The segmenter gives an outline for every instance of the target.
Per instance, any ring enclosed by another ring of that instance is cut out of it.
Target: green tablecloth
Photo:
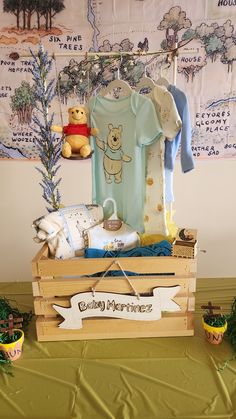
[[[200,305],[210,300],[215,304],[220,304],[224,310],[229,311],[235,294],[236,279],[222,279],[212,280],[201,279],[197,281],[195,337],[128,339],[40,343],[36,341],[34,322],[30,326],[29,332],[24,344],[23,356],[13,364],[14,378],[0,373],[0,418],[5,419],[25,418],[34,419],[60,418],[67,419],[151,419],[184,418],[188,419],[203,418],[236,418],[236,361],[232,361],[221,373],[216,368],[232,355],[232,349],[225,340],[220,346],[211,345],[205,341],[200,322],[201,312]],[[0,283],[0,295],[16,301],[19,309],[27,311],[34,307],[30,283]]]

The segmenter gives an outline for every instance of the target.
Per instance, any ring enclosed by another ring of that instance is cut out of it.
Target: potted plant
[[[213,306],[210,301],[208,304],[200,307],[206,310],[206,311],[202,318],[202,323],[207,341],[211,343],[216,345],[221,343],[222,342],[224,333],[227,329],[227,323],[226,316],[219,314],[213,313],[213,309],[220,309],[220,307],[218,306]]]
[[[14,329],[6,331],[0,334],[0,351],[2,351],[6,359],[11,359],[9,360],[14,361],[16,360],[21,356],[23,343],[24,341],[24,334],[23,330],[14,328]]]
[[[28,313],[22,313],[16,308],[12,308],[9,303],[5,298],[0,298],[0,360],[1,366],[4,366],[4,359],[6,360],[5,365],[12,361],[14,361],[20,357],[22,352],[22,347],[24,340],[24,331],[21,329],[26,329],[32,317],[32,312]]]

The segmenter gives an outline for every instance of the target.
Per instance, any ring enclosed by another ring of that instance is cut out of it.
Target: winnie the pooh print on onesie
[[[96,143],[99,148],[104,152],[103,164],[106,183],[110,183],[114,180],[115,183],[122,183],[122,168],[123,162],[129,162],[133,159],[129,156],[124,154],[122,147],[122,139],[121,141],[122,133],[122,125],[115,127],[111,123],[107,125],[109,130],[107,138],[107,142],[103,141],[96,137]]]

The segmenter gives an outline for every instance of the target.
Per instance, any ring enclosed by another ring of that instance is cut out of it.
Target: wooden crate
[[[37,336],[39,341],[77,340],[147,337],[182,336],[190,336],[194,334],[193,315],[194,317],[195,299],[194,294],[196,286],[196,259],[187,259],[172,257],[145,257],[123,258],[119,259],[123,269],[145,275],[128,277],[136,290],[142,295],[151,295],[154,287],[167,287],[179,285],[180,289],[174,300],[181,307],[180,311],[171,313],[163,312],[161,320],[149,321],[143,321],[108,318],[91,318],[83,320],[83,328],[76,330],[62,329],[58,327],[62,319],[51,305],[55,304],[65,307],[70,307],[70,298],[77,293],[90,291],[98,278],[85,276],[105,271],[111,262],[110,258],[94,259],[81,258],[64,260],[49,259],[48,254],[48,249],[45,244],[32,261],[34,306],[35,307]],[[130,294],[130,288],[128,282],[123,277],[112,277],[106,276],[97,286],[96,291],[110,292],[124,294]]]

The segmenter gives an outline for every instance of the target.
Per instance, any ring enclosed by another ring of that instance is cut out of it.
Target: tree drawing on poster
[[[21,125],[26,124],[30,124],[32,120],[32,114],[36,103],[35,92],[35,87],[33,86],[31,87],[29,83],[25,81],[22,81],[20,87],[16,88],[14,93],[11,97],[11,102],[10,104],[13,114],[16,114],[18,122]]]
[[[163,19],[160,23],[157,28],[159,30],[165,31],[165,39],[161,43],[161,48],[165,50],[174,47],[175,43],[179,41],[179,37],[178,34],[180,30],[190,28],[192,25],[191,21],[186,16],[186,12],[182,10],[180,6],[174,6],[164,15]]]
[[[16,26],[17,30],[32,30],[32,22],[34,19],[34,28],[36,27],[37,30],[43,29],[47,31],[52,29],[53,18],[65,8],[64,4],[64,0],[55,0],[51,1],[45,0],[32,0],[28,1],[14,0],[3,0],[3,12],[13,14],[16,20]]]
[[[175,6],[170,9],[169,12],[164,15],[163,19],[160,24],[157,28],[159,30],[165,31],[165,39],[161,42],[161,46],[163,50],[167,50],[175,47],[176,42],[180,47],[195,39],[195,32],[191,29],[192,23],[189,18],[186,17],[186,12],[182,10],[180,6]],[[205,59],[206,53],[199,57],[189,57],[189,55],[180,57],[180,62],[178,68],[178,72],[183,74],[186,78],[187,82],[194,79],[195,74],[201,70],[206,63]],[[200,50],[201,46],[195,44],[193,49]],[[181,38],[180,35],[180,31],[186,29]],[[191,43],[191,47],[194,45]]]
[[[209,25],[203,22],[194,29],[192,27],[192,22],[186,16],[186,12],[182,10],[180,6],[175,6],[170,9],[168,13],[165,14],[157,29],[160,30],[165,30],[165,39],[161,42],[161,46],[164,50],[175,47],[174,46],[177,41],[180,48],[186,41],[190,41],[196,40],[196,42],[190,44],[192,48],[194,44],[194,49],[201,51],[201,49],[204,50],[203,56],[183,56],[180,58],[179,73],[183,73],[186,77],[187,81],[193,80],[195,74],[199,71],[207,64],[206,59],[210,58],[213,63],[219,57],[222,63],[228,65],[228,71],[232,70],[233,61],[236,61],[236,39],[234,35],[234,27],[230,19],[229,19],[221,25],[216,22]],[[182,35],[180,40],[178,34],[182,29],[187,29]]]
[[[178,80],[181,88],[193,86],[193,91],[200,91],[203,77],[208,76],[210,89],[206,89],[201,97],[190,101],[193,124],[193,135],[192,148],[196,158],[235,157],[236,149],[234,134],[236,127],[233,119],[236,103],[236,87],[234,87],[234,62],[236,58],[235,13],[233,6],[217,0],[208,7],[216,9],[215,17],[207,20],[205,16],[196,18],[196,11],[204,8],[205,1],[201,0],[198,5],[190,3],[185,9],[179,5],[172,6],[172,2],[166,1],[156,21],[150,19],[145,31],[140,27],[130,32],[130,27],[135,25],[135,20],[122,25],[121,30],[118,14],[112,16],[114,30],[102,21],[107,22],[107,3],[103,0],[90,0],[73,2],[73,10],[69,0],[3,0],[0,18],[0,68],[6,75],[0,85],[0,109],[2,121],[0,132],[0,158],[21,158],[30,159],[39,157],[35,145],[36,138],[33,129],[33,118],[36,114],[34,86],[30,76],[30,59],[20,58],[14,61],[13,57],[28,52],[28,48],[32,46],[36,49],[40,40],[49,53],[66,53],[68,57],[55,61],[54,75],[57,79],[57,95],[51,109],[58,114],[61,107],[67,107],[71,100],[84,103],[90,96],[98,93],[101,88],[117,77],[118,68],[120,77],[134,87],[145,73],[155,80],[162,66],[170,66],[166,61],[167,55],[147,56],[141,54],[162,49],[166,51],[175,48],[176,42],[181,50],[178,60]],[[101,56],[72,56],[78,51],[108,52],[137,51],[141,51],[139,56],[125,55],[121,57]],[[222,87],[216,97],[211,75],[213,71],[232,81]],[[130,0],[130,9],[145,10],[146,4],[150,13],[152,8],[155,16],[156,8],[155,2],[136,0]],[[113,0],[120,11],[126,5],[126,0]],[[223,13],[225,7],[231,8],[228,14]],[[185,49],[190,49],[194,52],[184,53]]]
[[[217,23],[213,23],[210,25],[203,23],[195,28],[195,30],[191,29],[191,32],[187,33],[187,31],[183,36],[184,41],[190,37],[197,40],[199,44],[199,48],[204,47],[205,58],[211,60],[211,62],[215,62],[218,57],[223,64],[227,64],[228,68],[228,72],[233,70],[233,63],[236,59],[236,47],[235,40],[233,36],[234,32],[234,27],[232,24],[231,20],[228,20],[222,24],[220,27]]]
[[[37,47],[42,37],[57,36],[63,33],[62,29],[53,25],[55,21],[55,17],[65,9],[64,0],[55,0],[51,1],[45,0],[3,0],[2,9],[3,15],[12,17],[12,25],[3,27],[1,30],[0,40],[2,61],[1,59],[1,66],[2,70],[7,71],[7,84],[2,83],[0,87],[0,102],[2,98],[2,110],[8,121],[0,132],[0,158],[24,158],[31,159],[38,158],[38,151],[36,145],[36,139],[33,120],[37,113],[37,100],[35,94],[35,86],[32,81],[28,81],[31,65],[30,59],[21,59],[14,62],[15,58],[19,58],[18,52],[28,52],[28,49],[22,48],[22,45],[34,45]],[[5,108],[6,98],[9,106],[7,112]],[[6,48],[9,52],[6,56]],[[12,53],[12,45],[14,48]],[[26,76],[27,80],[23,80]]]

